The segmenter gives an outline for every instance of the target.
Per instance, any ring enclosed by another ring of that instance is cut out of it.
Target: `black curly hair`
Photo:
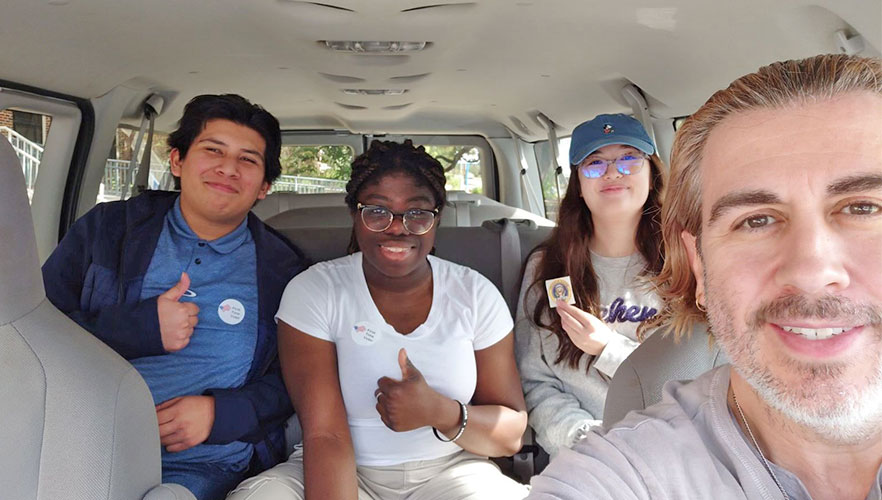
[[[356,212],[358,203],[358,197],[363,187],[378,181],[388,173],[401,172],[413,177],[418,186],[428,187],[433,193],[435,200],[435,207],[441,212],[448,201],[445,187],[446,181],[443,167],[440,162],[426,152],[423,146],[414,146],[412,140],[408,139],[403,142],[373,140],[367,150],[353,160],[350,179],[347,183],[345,201],[350,210]],[[358,251],[358,246],[353,232],[349,248],[350,253]]]

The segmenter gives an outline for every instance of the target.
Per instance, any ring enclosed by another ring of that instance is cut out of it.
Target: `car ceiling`
[[[159,129],[171,129],[188,99],[202,93],[237,92],[273,111],[286,129],[339,129],[362,133],[476,133],[492,137],[507,135],[506,127],[529,141],[546,136],[537,116],[541,111],[565,134],[587,117],[600,112],[630,112],[619,90],[630,82],[641,89],[655,118],[689,115],[714,92],[737,77],[770,62],[836,51],[835,31],[864,35],[870,55],[878,54],[882,39],[882,3],[877,0],[765,1],[670,0],[666,2],[563,0],[445,2],[437,0],[323,0],[319,2],[284,0],[6,0],[0,12],[0,79],[84,98],[96,98],[120,85],[165,96],[167,106],[157,123]],[[323,40],[430,41],[427,50],[403,55],[359,55],[335,52],[318,43]],[[342,93],[342,89],[408,89],[400,96],[353,96]]]

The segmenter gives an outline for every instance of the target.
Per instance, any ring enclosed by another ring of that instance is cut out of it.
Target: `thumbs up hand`
[[[433,425],[437,417],[436,409],[446,401],[453,402],[438,393],[428,385],[420,372],[412,363],[407,356],[406,350],[401,348],[398,355],[398,360],[401,371],[401,381],[388,377],[383,377],[378,380],[378,387],[374,394],[377,399],[376,409],[385,425],[396,432],[402,432]]]
[[[179,351],[188,345],[194,329],[198,321],[199,308],[194,303],[180,302],[180,298],[185,294],[190,285],[190,279],[186,272],[182,274],[178,283],[170,289],[157,297],[157,306],[161,337],[163,348],[169,352]]]

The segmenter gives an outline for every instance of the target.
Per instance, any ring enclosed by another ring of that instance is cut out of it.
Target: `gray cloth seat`
[[[251,210],[268,224],[274,227],[296,228],[325,227],[351,227],[352,221],[350,212],[344,201],[342,193],[302,194],[284,192],[270,194]],[[442,214],[439,227],[469,226],[478,227],[489,221],[504,219],[521,220],[532,220],[537,226],[554,227],[554,222],[522,209],[511,207],[481,195],[453,191]]]
[[[22,170],[14,151],[5,140],[0,140],[0,281],[0,397],[3,409],[0,417],[0,497],[21,500],[170,499],[195,497],[179,485],[161,485],[160,445],[153,401],[146,384],[130,364],[59,311],[46,299],[38,259],[32,219]]]
[[[669,380],[690,380],[715,367],[729,362],[717,344],[711,344],[706,324],[701,323],[696,325],[691,334],[678,342],[674,341],[673,335],[663,335],[661,331],[653,334],[636,349],[618,368],[610,384],[605,403],[603,421],[606,428],[619,421],[630,411],[643,409],[661,400],[662,386]]]
[[[352,228],[352,216],[348,206],[342,204],[333,206],[309,206],[292,208],[265,218],[263,222],[274,227],[297,228]],[[455,225],[455,219],[450,211],[445,211],[442,215],[441,226]],[[310,197],[316,195],[299,195],[305,197]],[[261,204],[251,210],[256,210]]]
[[[302,194],[294,192],[273,192],[269,194],[252,208],[252,212],[264,221],[273,216],[292,209],[308,207],[340,207],[345,206],[345,193],[320,193]]]
[[[518,246],[515,250],[509,249],[506,255],[516,255],[517,259],[513,263],[511,257],[502,258],[505,241],[503,226],[509,222],[488,221],[481,227],[453,227],[441,225],[437,230],[435,244],[436,256],[475,269],[495,284],[513,312],[516,305],[520,276],[526,257],[534,247],[549,236],[552,228],[535,225],[532,221],[511,221],[516,231],[513,243]],[[311,262],[318,262],[345,256],[351,236],[351,223],[346,227],[300,227],[296,224],[289,226],[285,225],[285,219],[270,218],[267,222],[301,249]]]

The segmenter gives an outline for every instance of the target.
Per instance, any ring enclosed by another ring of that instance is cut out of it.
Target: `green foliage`
[[[323,145],[321,146],[283,146],[280,159],[282,167],[282,175],[289,175],[344,180],[348,180],[351,174],[351,163],[353,159],[353,150],[347,145]]]
[[[282,174],[296,176],[344,180],[348,180],[351,174],[351,163],[353,159],[353,150],[347,145],[324,145],[322,146],[286,146],[282,148],[281,156]],[[426,151],[441,162],[447,179],[447,188],[451,190],[468,190],[473,193],[481,194],[483,190],[480,150],[471,146],[449,145],[451,146],[426,146]],[[466,173],[466,165],[468,165],[468,189],[463,183]]]
[[[452,145],[445,146],[425,146],[426,152],[436,158],[444,167],[447,190],[463,190],[477,194],[482,194],[483,189],[481,157],[479,149],[472,146]],[[468,166],[468,186],[463,185],[466,175],[466,166]]]
[[[466,153],[470,153],[474,148],[471,146],[425,146],[426,152],[432,156],[440,162],[444,168],[445,172],[453,170]],[[477,149],[473,154],[477,156]]]

